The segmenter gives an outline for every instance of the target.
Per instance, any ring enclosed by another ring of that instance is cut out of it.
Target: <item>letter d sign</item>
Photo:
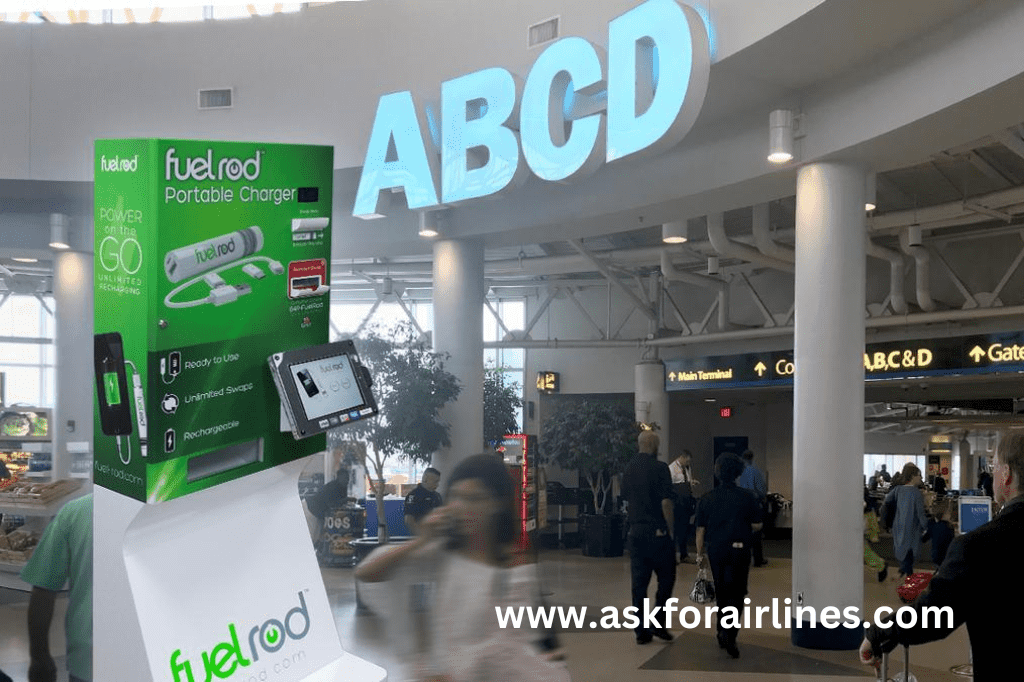
[[[610,162],[644,150],[649,154],[657,154],[680,143],[694,123],[703,104],[709,80],[710,52],[707,30],[697,11],[672,0],[651,0],[609,22],[607,134],[606,160]]]

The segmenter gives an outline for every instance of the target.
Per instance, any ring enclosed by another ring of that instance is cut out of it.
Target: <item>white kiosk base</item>
[[[201,682],[208,679],[238,682],[381,682],[388,676],[382,668],[343,652],[297,492],[299,475],[307,460],[300,460],[167,502],[149,506],[97,486],[94,498],[94,681],[99,682]]]

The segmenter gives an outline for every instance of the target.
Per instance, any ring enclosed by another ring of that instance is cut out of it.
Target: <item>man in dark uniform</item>
[[[348,499],[348,493],[350,477],[349,469],[344,465],[340,465],[333,480],[327,482],[315,493],[305,501],[310,514],[317,519],[317,528],[314,534],[314,538],[319,541],[322,535],[325,518],[335,508],[344,506]]]
[[[674,514],[675,518],[674,531],[675,539],[679,549],[680,563],[693,563],[688,554],[688,542],[692,525],[691,521],[696,508],[695,487],[699,482],[693,478],[691,467],[692,453],[684,448],[681,455],[674,460],[669,466],[674,492],[676,497]]]
[[[754,454],[750,449],[743,451],[742,457],[745,463],[745,468],[736,482],[737,486],[751,491],[755,496],[764,514],[767,504],[767,488],[764,474],[753,464]],[[758,568],[769,563],[764,559],[763,550],[762,534],[759,530],[753,534],[751,546],[754,566]]]
[[[703,565],[705,545],[715,585],[718,610],[717,621],[717,643],[734,658],[740,657],[736,644],[749,574],[753,533],[762,528],[762,510],[753,493],[736,485],[736,480],[744,470],[744,462],[734,453],[723,453],[715,463],[715,474],[721,485],[701,498],[696,515],[696,544],[699,565]],[[734,607],[736,612],[726,611],[727,607]]]
[[[442,505],[442,496],[436,492],[440,479],[440,472],[431,466],[425,470],[420,483],[406,496],[404,506],[404,519],[406,526],[412,534],[418,534],[419,522],[432,510]]]
[[[1002,435],[992,466],[994,500],[1003,507],[992,521],[953,540],[942,564],[924,592],[912,606],[918,614],[911,628],[898,625],[893,615],[887,616],[889,628],[874,622],[867,631],[860,650],[861,660],[866,663],[877,663],[883,652],[889,652],[898,644],[913,645],[943,639],[965,622],[973,651],[973,679],[977,682],[1004,680],[1013,676],[1013,654],[1020,642],[1019,630],[1013,625],[1024,608],[1024,592],[1018,589],[1020,567],[1024,562],[1024,434],[1012,432]],[[946,615],[936,617],[937,609],[952,610],[952,624]],[[901,616],[903,623],[912,620],[907,616]]]
[[[623,476],[623,493],[628,503],[628,516],[629,530],[627,542],[630,555],[632,602],[641,621],[635,632],[637,644],[647,644],[656,636],[669,642],[673,637],[662,619],[660,627],[649,628],[644,621],[644,603],[652,574],[656,574],[658,580],[655,601],[656,607],[663,607],[671,595],[675,580],[675,552],[672,536],[674,521],[674,497],[668,465],[657,460],[659,437],[652,431],[644,431],[638,438],[639,452],[628,463]]]

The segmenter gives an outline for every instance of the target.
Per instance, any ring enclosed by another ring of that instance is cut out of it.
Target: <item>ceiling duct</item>
[[[930,288],[930,254],[925,247],[912,245],[907,229],[900,233],[899,240],[903,252],[915,259],[916,291],[917,304],[924,312],[931,312],[936,310],[936,305],[931,297]]]
[[[752,228],[754,240],[759,251],[766,256],[790,263],[795,263],[795,253],[793,249],[785,247],[775,242],[770,233],[770,206],[767,202],[752,206]]]
[[[908,315],[909,309],[906,300],[904,286],[904,258],[899,252],[879,246],[872,241],[869,236],[865,234],[867,255],[882,260],[888,261],[890,265],[890,276],[889,299],[893,312],[899,315]]]
[[[761,251],[747,245],[732,241],[728,237],[725,231],[722,212],[707,215],[707,229],[710,242],[719,255],[735,258],[782,271],[791,273],[795,272],[795,265],[781,260],[764,255]]]

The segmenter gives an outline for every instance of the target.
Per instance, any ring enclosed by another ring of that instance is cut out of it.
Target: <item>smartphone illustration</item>
[[[315,396],[319,393],[319,390],[311,376],[307,370],[300,370],[297,375],[308,396],[311,398]]]
[[[94,367],[100,411],[101,428],[104,435],[111,436],[128,435],[132,433],[131,402],[125,370],[125,362],[122,336],[117,332],[94,335]]]

